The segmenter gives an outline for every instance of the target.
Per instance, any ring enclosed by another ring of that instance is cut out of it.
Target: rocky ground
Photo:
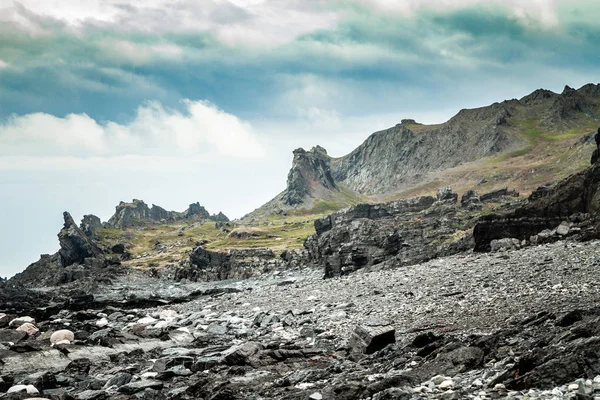
[[[412,266],[376,271],[362,271],[343,277],[324,280],[322,269],[275,273],[259,279],[202,283],[164,281],[134,274],[121,277],[110,285],[96,287],[93,297],[65,289],[36,292],[5,286],[1,290],[8,315],[0,315],[0,398],[93,399],[377,399],[439,398],[600,399],[600,286],[597,279],[600,268],[600,242],[560,242],[513,251],[451,256]]]

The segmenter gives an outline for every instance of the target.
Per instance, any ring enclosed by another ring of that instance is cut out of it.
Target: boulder
[[[367,354],[371,354],[384,348],[390,344],[395,343],[395,329],[389,325],[377,325],[375,326],[363,324],[356,327],[348,342],[352,350],[357,353]]]
[[[14,329],[0,329],[0,343],[13,343],[15,344],[27,338],[27,332],[21,331]]]
[[[69,343],[73,342],[74,340],[74,334],[72,331],[68,330],[58,330],[51,335],[50,340],[51,344],[65,343],[65,341]]]
[[[452,189],[449,187],[444,187],[437,190],[437,200],[440,201],[449,201],[456,202],[458,199],[458,194],[452,192]]]
[[[9,324],[9,327],[14,328],[16,328],[26,323],[34,324],[36,323],[35,319],[29,316],[22,316],[24,317],[20,317],[12,319]]]
[[[30,323],[24,323],[15,330],[20,331],[27,333],[27,335],[32,336],[38,333],[39,329],[34,325]]]
[[[252,342],[247,342],[242,345],[238,346],[234,346],[224,352],[223,353],[223,359],[226,364],[231,366],[236,365],[241,366],[250,364],[250,358],[258,353],[262,349],[262,345],[258,343]]]
[[[34,388],[36,387],[32,385],[15,385],[8,389],[7,393],[20,393],[35,394],[39,394],[38,388]]]

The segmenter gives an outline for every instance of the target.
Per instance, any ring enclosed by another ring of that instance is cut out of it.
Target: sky
[[[58,251],[57,233],[62,226],[62,211],[69,211],[77,221],[90,212],[107,221],[120,201],[138,199],[180,212],[197,200],[212,213],[222,211],[234,219],[254,210],[283,190],[294,148],[322,145],[335,157],[347,154],[371,134],[409,117],[425,123],[443,122],[460,110],[523,96],[540,87],[560,92],[565,85],[576,87],[600,81],[600,2],[594,0],[147,0],[136,2],[120,0],[0,0],[0,225],[0,276],[12,276],[44,254]]]

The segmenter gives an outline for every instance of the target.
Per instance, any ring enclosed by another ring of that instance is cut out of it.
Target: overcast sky
[[[600,2],[594,0],[146,0],[138,2],[118,0],[0,0],[0,269],[0,276],[11,276],[45,253],[58,251],[57,233],[62,225],[62,211],[69,210],[77,221],[88,212],[107,220],[120,200],[138,198],[179,212],[197,200],[211,211],[239,218],[283,191],[294,148],[322,144],[334,157],[348,153],[374,131],[396,125],[403,117],[431,123],[444,121],[460,109],[522,96],[541,87],[561,92],[565,84],[576,87],[600,80]]]

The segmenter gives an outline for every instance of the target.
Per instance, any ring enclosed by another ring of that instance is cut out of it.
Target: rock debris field
[[[397,269],[362,271],[340,278],[322,279],[322,270],[292,271],[249,280],[208,283],[174,283],[132,274],[111,286],[100,287],[84,307],[71,298],[63,307],[46,304],[13,314],[0,314],[0,398],[85,399],[396,399],[427,398],[464,399],[600,399],[600,242],[562,242],[518,250],[457,255]]]

